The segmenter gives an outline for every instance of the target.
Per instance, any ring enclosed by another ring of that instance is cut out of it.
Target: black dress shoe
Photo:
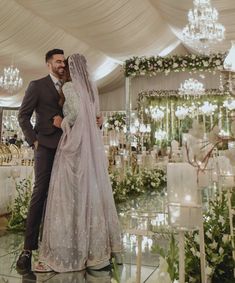
[[[19,274],[24,274],[30,271],[31,269],[31,261],[32,253],[29,251],[23,251],[20,255],[16,263],[16,269]]]

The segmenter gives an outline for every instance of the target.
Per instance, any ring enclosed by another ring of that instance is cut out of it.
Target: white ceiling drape
[[[78,0],[0,0],[0,74],[4,67],[12,63],[18,67],[24,80],[24,86],[17,96],[10,97],[6,94],[0,92],[0,105],[5,97],[9,103],[19,105],[26,87],[30,80],[36,79],[48,73],[44,61],[45,52],[53,48],[63,48],[66,55],[79,52],[85,55],[89,63],[94,76],[102,93],[110,92],[123,84],[123,74],[120,70],[120,65],[125,59],[135,55],[160,55],[165,56],[176,49],[182,49],[180,32],[187,21],[187,12],[193,5],[193,1],[185,0]],[[217,46],[217,50],[226,51],[230,46],[230,40],[235,38],[235,0],[212,0],[212,5],[219,10],[219,20],[226,28],[226,39],[222,44]]]

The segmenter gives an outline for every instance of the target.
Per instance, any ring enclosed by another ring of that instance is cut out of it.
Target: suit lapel
[[[49,89],[50,89],[50,93],[54,94],[52,95],[55,96],[56,99],[59,100],[59,95],[57,90],[49,74],[46,78],[45,76],[46,82],[46,83]]]

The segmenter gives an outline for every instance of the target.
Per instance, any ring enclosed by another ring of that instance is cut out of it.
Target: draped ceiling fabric
[[[0,0],[0,74],[4,67],[13,64],[19,68],[24,81],[24,85],[20,93],[14,96],[10,96],[4,93],[0,93],[0,106],[19,106],[26,88],[30,80],[36,79],[48,73],[44,60],[45,53],[52,48],[61,48],[65,50],[66,55],[79,52],[87,57],[91,69],[99,87],[101,99],[106,99],[109,95],[117,97],[118,91],[123,95],[123,74],[120,66],[124,60],[134,55],[158,55],[165,56],[178,50],[188,51],[182,47],[182,40],[180,32],[187,22],[187,12],[193,5],[193,1],[188,0],[71,0]],[[212,5],[219,10],[219,21],[226,27],[226,40],[221,44],[216,46],[216,51],[226,51],[230,46],[230,40],[235,39],[235,0],[212,0]]]

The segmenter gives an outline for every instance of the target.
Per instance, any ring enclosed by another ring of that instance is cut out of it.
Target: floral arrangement
[[[166,185],[166,174],[163,170],[159,169],[155,169],[151,170],[144,169],[144,170],[138,173],[134,173],[127,171],[124,177],[120,179],[120,175],[116,172],[110,174],[110,178],[113,190],[114,199],[116,203],[120,203],[125,201],[128,199],[134,198],[144,194],[149,194],[162,193]]]
[[[170,240],[168,245],[168,249],[166,250],[161,247],[157,244],[152,246],[152,252],[160,255],[160,262],[159,267],[156,273],[156,282],[158,283],[162,282],[171,283],[178,279],[179,275],[179,266],[178,268],[179,262],[179,251],[178,244],[173,234],[171,234]]]
[[[205,248],[207,265],[206,271],[208,276],[211,277],[212,283],[231,282],[234,282],[229,280],[233,278],[233,268],[235,267],[232,256],[232,246],[230,236],[230,232],[228,212],[228,201],[225,194],[220,195],[222,196],[217,196],[214,200],[209,202],[209,211],[204,213]],[[199,237],[198,232],[188,233],[186,240],[186,273],[188,276],[188,283],[200,283],[200,264],[199,241]]]
[[[154,76],[160,72],[165,72],[166,76],[169,72],[192,71],[190,72],[203,71],[208,71],[210,72],[218,70],[223,70],[223,62],[225,58],[226,54],[219,53],[217,54],[213,54],[209,56],[196,55],[192,54],[181,56],[174,55],[165,57],[153,56],[148,58],[146,57],[134,57],[125,61],[124,68],[126,78],[127,77],[133,77],[145,75]]]
[[[11,213],[11,216],[8,222],[8,229],[11,230],[15,230],[19,231],[20,230],[24,230],[27,216],[28,209],[31,197],[31,190],[32,186],[31,179],[23,179],[17,183],[16,184],[16,189],[17,195],[12,206],[9,209]]]
[[[233,270],[235,266],[232,256],[232,246],[230,236],[230,232],[227,201],[225,193],[217,197],[209,203],[209,210],[204,213],[204,229],[206,261],[207,266],[206,271],[207,276],[210,278],[212,283],[230,283],[234,282],[233,275]],[[185,273],[187,277],[186,280],[187,283],[201,283],[200,272],[200,262],[199,239],[198,231],[186,233],[185,258],[186,256],[185,265]],[[158,245],[154,245],[152,248],[152,252],[158,253],[162,258],[161,263],[159,268],[162,268],[162,272],[161,276],[165,278],[169,275],[172,281],[178,280],[179,271],[178,266],[178,256],[179,251],[175,237],[172,233],[167,252]]]
[[[126,114],[124,113],[117,112],[108,118],[107,123],[106,121],[105,126],[109,131],[114,130],[119,132],[123,131],[125,126],[126,126]]]

